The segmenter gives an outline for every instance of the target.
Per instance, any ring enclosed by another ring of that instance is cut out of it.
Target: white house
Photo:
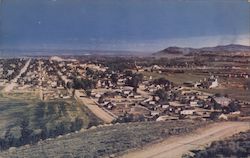
[[[214,88],[218,87],[219,83],[218,85],[218,79],[214,79],[214,81],[212,81],[210,86],[208,87],[210,88]]]
[[[180,113],[180,114],[185,115],[194,115],[192,114],[196,111],[194,110],[182,110]]]

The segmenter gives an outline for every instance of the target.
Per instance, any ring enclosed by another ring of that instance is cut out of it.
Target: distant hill
[[[239,45],[233,44],[229,44],[231,45],[223,45],[212,47],[195,48],[191,48],[173,47],[169,47],[163,50],[159,51],[155,53],[152,54],[156,56],[169,55],[186,55],[192,53],[220,53],[218,52],[224,53],[245,52],[250,52],[250,46]]]

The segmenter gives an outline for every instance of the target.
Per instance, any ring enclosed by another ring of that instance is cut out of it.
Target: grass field
[[[14,93],[10,95],[4,94],[0,94],[0,138],[4,138],[7,133],[11,133],[15,138],[18,138],[22,135],[20,130],[22,121],[24,120],[28,122],[28,128],[33,130],[33,132],[38,132],[45,127],[49,130],[54,130],[57,126],[62,124],[66,131],[70,131],[72,124],[75,120],[77,118],[82,120],[81,128],[87,128],[92,125],[99,124],[100,122],[87,108],[83,106],[78,104],[74,99],[62,100],[57,100],[45,102],[39,100],[35,93]]]
[[[226,83],[226,82],[230,83],[230,84],[225,87],[221,88],[211,89],[199,89],[197,90],[207,92],[213,94],[219,93],[223,95],[227,94],[230,97],[244,101],[250,101],[250,90],[248,90],[248,91],[241,88],[234,87],[233,88],[231,83],[237,84],[241,85],[245,83],[247,80],[248,79],[236,78],[219,78],[219,82],[222,83]],[[209,77],[203,74],[196,73],[190,74],[192,73],[183,73],[177,74],[179,73],[173,74],[161,74],[154,72],[143,72],[142,74],[146,76],[147,77],[152,76],[153,79],[160,78],[162,77],[167,79],[176,84],[182,84],[183,82],[190,81],[194,82],[202,80],[205,78]]]
[[[165,78],[170,81],[176,84],[182,84],[184,82],[191,81],[196,82],[197,80],[197,82],[204,79],[204,78],[209,77],[203,74],[193,73],[181,73],[169,74],[171,73],[167,74],[161,74],[154,72],[143,72],[141,73],[147,77],[152,76],[153,79],[160,78],[162,77]]]
[[[250,90],[247,91],[247,90],[240,89],[227,87],[228,88],[214,89],[197,89],[200,91],[206,92],[214,94],[219,93],[223,95],[226,95],[226,93],[229,97],[243,101],[245,101],[250,102]]]

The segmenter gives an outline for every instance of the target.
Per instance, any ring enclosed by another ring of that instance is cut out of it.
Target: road
[[[109,114],[97,105],[96,104],[95,102],[88,97],[86,96],[81,96],[81,94],[79,90],[75,90],[75,96],[76,100],[82,103],[90,109],[95,115],[106,123],[111,123],[115,118]]]
[[[110,114],[101,108],[90,98],[86,96],[86,94],[85,93],[83,97],[79,90],[75,90],[75,92],[74,96],[77,101],[83,104],[94,114],[99,118],[102,120],[106,123],[110,123],[116,118],[114,117]],[[63,75],[63,74],[58,70],[57,72],[58,74],[65,83],[66,85],[68,81],[68,79],[64,76]],[[69,94],[72,94],[72,90],[67,88]]]
[[[175,136],[171,137],[160,143],[159,143],[144,147],[143,149],[133,151],[122,156],[120,157],[123,158],[179,158],[183,156],[181,155],[188,153],[190,150],[195,149],[201,149],[205,147],[207,145],[216,140],[220,140],[233,135],[240,132],[248,130],[250,130],[250,123],[244,122],[220,122],[222,123],[218,123],[212,124],[208,126],[198,130],[190,134],[183,136]]]
[[[21,76],[27,69],[30,63],[31,59],[29,59],[25,64],[23,68],[21,69],[19,74],[13,79],[10,81],[10,83],[5,86],[3,90],[5,92],[9,92],[18,84],[16,83],[17,81]]]

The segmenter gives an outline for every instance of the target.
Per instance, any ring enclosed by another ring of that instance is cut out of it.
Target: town
[[[0,158],[225,158],[250,158],[250,9],[250,0],[119,0],[23,0],[0,0]]]
[[[13,59],[1,59],[1,78],[0,83],[4,93],[11,93],[12,91],[21,93],[27,91],[37,93],[37,97],[43,101],[74,98],[78,102],[85,106],[95,115],[103,121],[107,123],[123,122],[156,121],[187,119],[214,120],[218,119],[231,120],[245,119],[249,116],[250,108],[249,97],[248,97],[250,85],[249,77],[250,73],[249,69],[244,64],[248,63],[249,60],[241,57],[235,58],[227,54],[227,57],[204,55],[197,59],[197,57],[180,59],[153,59],[145,57],[111,57],[99,56],[61,57],[57,56],[49,57],[40,57]],[[237,96],[226,91],[236,87],[245,94]],[[209,57],[214,59],[214,65],[202,61]],[[223,88],[225,93],[220,93]],[[219,64],[224,61],[223,65]]]

